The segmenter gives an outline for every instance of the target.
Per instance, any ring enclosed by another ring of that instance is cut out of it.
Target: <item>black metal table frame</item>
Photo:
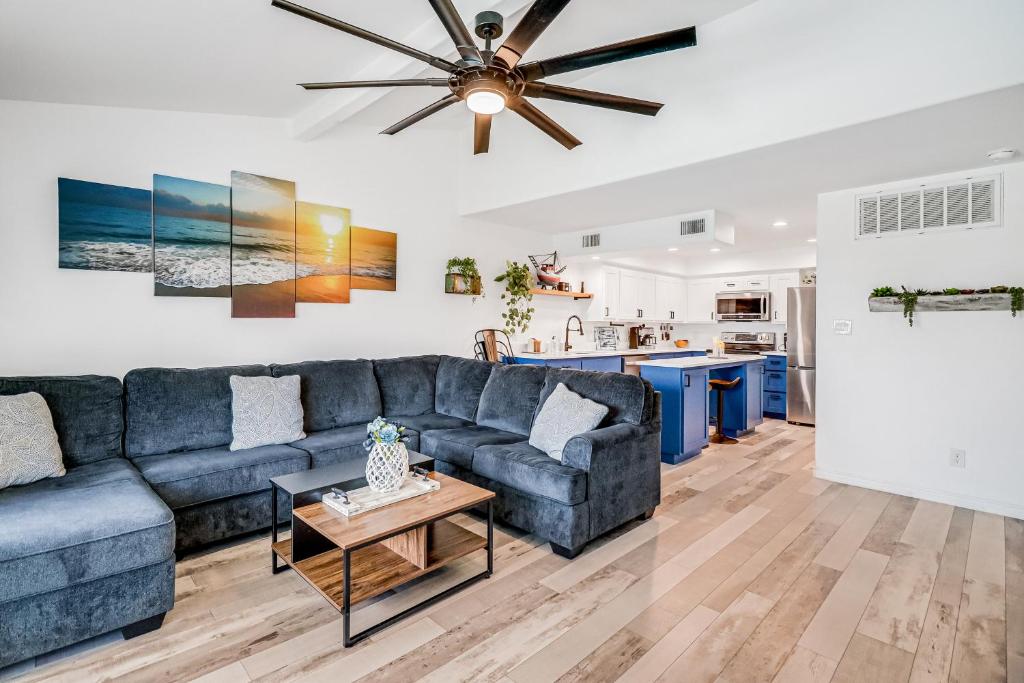
[[[493,576],[493,498],[487,501],[487,537],[486,541],[487,561],[486,570],[467,578],[443,591],[409,607],[368,628],[353,635],[351,633],[351,556],[353,552],[396,536],[400,536],[418,527],[430,524],[430,522],[396,531],[384,537],[342,550],[343,576],[343,597],[341,610],[343,623],[343,643],[345,648],[353,646],[410,615],[428,607],[478,581]],[[278,556],[273,547],[278,542],[277,499],[278,487],[271,482],[272,509],[272,573],[276,574],[292,568],[288,565],[278,566]],[[296,532],[293,507],[292,535],[294,540]],[[468,508],[450,513],[465,512]]]

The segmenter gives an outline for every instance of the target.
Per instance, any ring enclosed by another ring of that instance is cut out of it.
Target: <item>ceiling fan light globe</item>
[[[503,95],[494,91],[481,89],[470,92],[466,98],[467,107],[473,112],[479,114],[493,115],[502,112],[506,105],[506,100]]]

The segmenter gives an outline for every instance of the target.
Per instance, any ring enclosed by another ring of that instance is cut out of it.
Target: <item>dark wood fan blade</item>
[[[509,102],[508,107],[537,127],[568,149],[572,149],[581,144],[579,140],[542,112],[524,99],[516,98]]]
[[[340,20],[293,3],[288,0],[271,0],[273,6],[363,39],[376,44],[396,51],[448,72],[453,72],[457,69],[456,65],[443,59],[347,23]]]
[[[694,27],[682,29],[631,40],[525,64],[519,67],[524,78],[529,81],[534,81],[550,76],[674,50],[696,45],[696,31]]]
[[[468,29],[450,0],[428,0],[455,44],[463,60],[478,64],[483,64],[483,58],[480,51]]]
[[[536,0],[516,27],[508,36],[502,45],[495,53],[495,59],[501,61],[510,68],[515,67],[526,52],[535,42],[562,10],[568,5],[570,0]]]
[[[431,104],[424,108],[381,132],[380,134],[393,135],[426,118],[433,114],[438,112],[460,100],[458,96],[451,94],[444,98]]]
[[[475,114],[474,131],[474,155],[476,155],[489,152],[489,148],[492,120],[492,116],[488,114],[480,114]]]
[[[443,87],[448,85],[448,79],[400,79],[398,80],[381,80],[334,82],[304,83],[298,85],[307,90],[318,90],[387,87],[405,87],[424,86]]]
[[[525,85],[523,96],[555,100],[612,109],[650,116],[655,116],[664,105],[660,103],[604,93],[561,86],[540,82],[530,82]]]

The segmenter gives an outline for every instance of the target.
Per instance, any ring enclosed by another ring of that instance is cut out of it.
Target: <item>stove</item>
[[[726,353],[747,353],[756,354],[762,352],[775,350],[776,336],[774,332],[762,332],[758,333],[744,332],[725,332],[720,336],[725,346]]]

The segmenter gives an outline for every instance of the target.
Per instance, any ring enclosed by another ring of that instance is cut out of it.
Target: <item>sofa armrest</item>
[[[633,519],[657,506],[660,500],[660,418],[643,425],[620,424],[594,430],[571,438],[563,450],[562,463],[587,472],[588,502],[590,506],[591,538]]]

